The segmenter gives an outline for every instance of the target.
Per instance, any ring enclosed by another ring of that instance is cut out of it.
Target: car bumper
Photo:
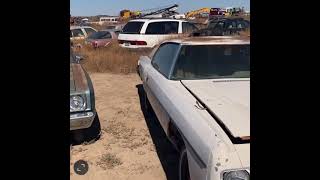
[[[94,119],[96,115],[96,112],[81,112],[79,113],[74,113],[70,114],[70,130],[74,130],[81,129],[89,128],[91,126]]]
[[[152,46],[146,45],[131,45],[119,44],[119,46],[123,48],[134,49],[141,49],[148,48],[152,48]]]

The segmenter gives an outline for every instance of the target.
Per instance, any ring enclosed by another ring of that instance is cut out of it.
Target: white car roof
[[[190,37],[177,39],[173,39],[165,41],[164,43],[167,42],[172,42],[184,45],[210,45],[229,44],[250,44],[250,37],[230,36],[205,36],[201,37]]]
[[[169,21],[184,22],[188,22],[184,20],[174,19],[135,19],[133,20],[128,21],[131,22],[162,22]]]

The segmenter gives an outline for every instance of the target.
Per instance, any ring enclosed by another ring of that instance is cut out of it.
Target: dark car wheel
[[[89,128],[83,129],[75,130],[71,132],[73,144],[77,145],[80,144],[87,142],[87,143],[98,140],[100,137],[101,127],[98,115],[97,113],[93,121],[91,126]]]
[[[190,180],[189,168],[188,164],[187,151],[184,145],[181,149],[180,153],[179,164],[179,180]]]

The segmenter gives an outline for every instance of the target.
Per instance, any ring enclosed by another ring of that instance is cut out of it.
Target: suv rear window
[[[140,34],[140,31],[144,23],[145,22],[139,22],[135,21],[133,22],[128,22],[123,28],[123,29],[122,33],[127,34]]]
[[[169,22],[157,22],[149,23],[149,24],[146,30],[145,34],[177,34],[178,32],[178,30],[179,22],[173,22],[167,21]]]

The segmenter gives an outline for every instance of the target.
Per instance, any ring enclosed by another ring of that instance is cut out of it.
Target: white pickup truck
[[[197,37],[166,41],[153,51],[149,57],[143,55],[138,62],[138,72],[142,80],[145,94],[145,109],[154,111],[166,135],[180,153],[179,166],[179,179],[184,180],[190,179],[195,180],[250,180],[250,39],[246,37],[221,37]]]

